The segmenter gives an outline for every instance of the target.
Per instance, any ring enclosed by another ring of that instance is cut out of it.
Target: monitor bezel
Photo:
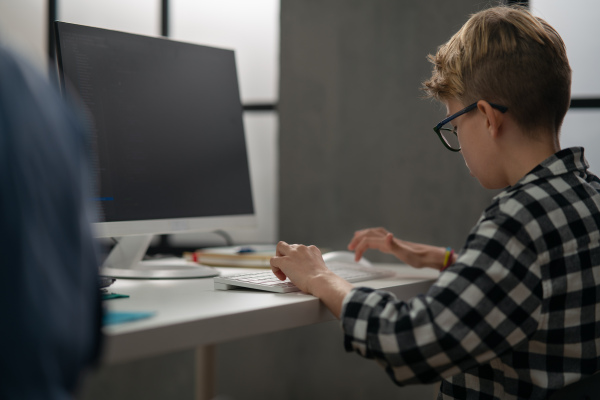
[[[124,221],[98,222],[94,223],[94,233],[96,237],[121,237],[128,236],[153,234],[151,235],[186,233],[207,232],[218,230],[245,228],[256,228],[257,224],[257,219],[255,214],[246,214],[243,215],[194,217],[171,219],[144,220],[134,221]]]
[[[256,198],[254,192],[254,185],[248,148],[248,140],[244,122],[242,117],[242,125],[244,129],[244,137],[246,144],[246,152],[248,156],[248,167],[254,214],[248,214],[211,216],[193,216],[180,218],[136,220],[116,221],[103,221],[93,223],[94,235],[99,238],[120,237],[143,235],[155,235],[185,233],[208,232],[229,229],[252,229],[258,226],[256,211]],[[64,96],[71,95],[67,87],[67,83],[63,71],[59,28],[60,24],[79,26],[89,28],[98,29],[155,39],[172,41],[172,39],[158,36],[144,35],[117,30],[95,27],[87,25],[77,24],[55,20],[56,49],[59,83]],[[175,42],[196,45],[198,44],[180,41]],[[219,48],[231,51],[235,54],[235,50]],[[242,112],[241,102],[240,98],[240,111]]]

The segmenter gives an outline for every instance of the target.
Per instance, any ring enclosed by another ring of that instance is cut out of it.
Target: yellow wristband
[[[445,269],[450,265],[452,261],[452,257],[454,253],[454,252],[451,247],[447,247],[445,253],[443,265],[441,270],[443,271]]]

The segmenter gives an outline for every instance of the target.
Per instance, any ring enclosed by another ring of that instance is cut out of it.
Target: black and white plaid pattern
[[[440,274],[439,278],[426,294],[418,296],[407,302],[398,301],[390,293],[364,288],[355,289],[345,298],[342,318],[346,349],[379,361],[398,385],[443,381],[438,399],[545,399],[557,389],[600,370],[600,180],[588,171],[582,148],[569,148],[561,151],[543,162],[513,186],[500,193],[483,213],[460,252],[456,263]]]

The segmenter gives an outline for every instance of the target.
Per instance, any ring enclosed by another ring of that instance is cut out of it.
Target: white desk
[[[335,318],[317,298],[298,292],[283,294],[277,294],[246,289],[227,291],[214,290],[212,278],[204,279],[162,280],[132,280],[120,279],[109,288],[113,292],[130,295],[129,298],[109,300],[104,303],[111,311],[152,311],[156,313],[152,318],[111,326],[105,328],[106,340],[103,362],[108,364],[119,363],[185,349],[191,349],[256,335],[333,320]],[[398,277],[358,283],[354,285],[388,290],[401,299],[408,299],[427,290],[440,273],[431,269],[415,269],[404,265],[378,264],[398,272]],[[240,269],[222,268],[223,274],[237,273]]]

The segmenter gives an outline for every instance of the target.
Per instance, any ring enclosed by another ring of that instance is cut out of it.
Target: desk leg
[[[195,400],[210,400],[214,398],[215,394],[215,345],[198,346],[195,351],[195,369],[196,367],[195,375],[196,379],[195,386]]]

